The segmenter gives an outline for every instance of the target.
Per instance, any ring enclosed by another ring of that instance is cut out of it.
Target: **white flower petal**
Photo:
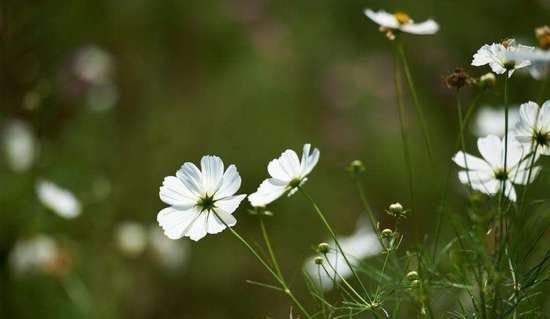
[[[162,201],[169,205],[175,206],[180,209],[185,210],[190,208],[196,204],[199,198],[188,190],[180,179],[172,176],[169,176],[164,178],[163,184],[160,188],[159,194]]]
[[[184,237],[191,227],[197,220],[201,214],[196,208],[192,208],[187,210],[179,210],[173,207],[166,207],[159,212],[157,216],[157,220],[159,224],[163,229],[166,236],[171,239],[178,239]]]
[[[36,185],[36,190],[38,197],[42,204],[50,209],[60,216],[66,218],[75,218],[81,213],[81,205],[78,199],[69,191],[60,187],[49,181],[43,180],[39,180]]]
[[[529,179],[528,181],[529,172],[530,168],[516,170],[512,172],[511,171],[510,178],[514,184],[525,185],[526,185],[533,182],[539,174],[542,168],[543,167],[537,166],[532,168],[530,174],[531,174]],[[531,161],[531,159],[528,160]]]
[[[534,102],[530,101],[520,105],[520,117],[521,121],[526,123],[528,127],[533,128],[537,127],[537,122],[539,110],[539,106]]]
[[[550,100],[547,100],[542,106],[542,107],[539,113],[539,123],[538,127],[543,128],[546,130],[544,131],[550,132]]]
[[[391,14],[382,10],[375,12],[369,9],[365,9],[364,14],[370,19],[376,23],[383,27],[395,29],[399,27],[399,23],[393,14]]]
[[[231,214],[237,209],[241,202],[246,196],[246,195],[242,194],[244,195],[239,195],[228,197],[223,198],[216,201],[215,203],[215,207],[220,209],[226,212],[227,213]]]
[[[455,154],[453,161],[462,168],[466,168],[470,170],[480,170],[491,171],[491,166],[484,160],[475,156],[460,151]]]
[[[202,175],[199,169],[192,163],[187,162],[182,165],[182,167],[177,171],[176,175],[183,183],[187,189],[195,195],[199,196],[203,194]]]
[[[279,163],[281,167],[288,175],[292,177],[292,178],[299,177],[300,171],[300,161],[295,151],[289,149],[285,151],[284,151],[279,158]]]
[[[513,202],[514,202],[518,199],[517,198],[516,192],[512,183],[513,182],[507,181],[505,183],[505,194],[508,199]]]
[[[204,212],[203,212],[198,215],[198,216],[195,221],[190,224],[187,231],[186,230],[185,236],[189,237],[192,241],[197,241],[201,239],[206,236],[208,227],[207,221],[208,214]]]
[[[218,200],[218,199],[226,197],[231,196],[237,192],[241,185],[241,178],[239,174],[235,165],[230,165],[227,169],[223,176],[222,182],[221,186],[214,196],[214,200]]]
[[[274,159],[269,162],[268,167],[268,172],[270,176],[276,179],[287,182],[290,182],[291,180],[294,176],[292,176],[285,170],[283,168],[280,163],[280,159]]]
[[[494,179],[494,174],[490,171],[459,171],[458,175],[459,179],[462,184],[483,184],[488,182],[493,179]]]
[[[25,123],[19,120],[9,120],[4,131],[4,137],[3,142],[8,163],[11,169],[16,172],[22,172],[28,170],[32,165],[36,156],[36,144],[34,136],[30,127]]]
[[[503,146],[499,137],[492,135],[488,136],[483,138],[479,138],[477,142],[479,151],[480,153],[487,162],[490,163],[493,168],[502,166],[502,157],[503,149],[502,151]]]
[[[307,175],[311,172],[318,162],[320,154],[319,150],[316,147],[310,154],[310,148],[311,148],[310,144],[305,144],[303,150],[303,151],[300,170],[301,172],[301,176],[303,177]]]
[[[224,166],[223,162],[219,157],[215,156],[211,156],[207,155],[202,157],[201,162],[201,166],[203,189],[207,193],[212,196],[220,187],[222,183],[224,172]]]
[[[263,181],[260,185],[255,193],[249,195],[248,198],[252,206],[256,207],[265,206],[278,198],[283,195],[287,188],[287,183],[273,178],[271,178]]]
[[[417,23],[410,23],[404,24],[399,27],[399,29],[405,32],[421,35],[435,34],[439,29],[439,26],[434,20],[430,19],[421,23],[415,24]]]

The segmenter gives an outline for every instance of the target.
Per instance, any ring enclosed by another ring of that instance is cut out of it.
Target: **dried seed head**
[[[512,38],[507,38],[500,41],[500,43],[506,48],[510,47],[514,42],[516,40]]]
[[[535,29],[535,35],[538,41],[539,47],[543,49],[544,50],[550,50],[550,27],[546,25],[542,26]]]
[[[448,88],[454,88],[459,89],[466,85],[470,85],[472,82],[471,77],[467,74],[463,68],[456,68],[453,73],[452,73],[445,77],[445,84],[446,84]]]

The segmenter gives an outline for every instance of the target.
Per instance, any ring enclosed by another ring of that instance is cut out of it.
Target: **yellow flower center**
[[[413,22],[409,15],[401,11],[398,11],[394,13],[394,16],[400,24],[405,24]]]

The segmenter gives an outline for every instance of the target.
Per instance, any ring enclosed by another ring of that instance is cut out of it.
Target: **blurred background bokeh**
[[[415,209],[405,224],[407,245],[413,245],[432,232],[444,174],[455,148],[458,123],[453,92],[445,87],[442,78],[459,65],[478,76],[490,69],[468,67],[473,53],[483,44],[514,36],[525,44],[534,44],[533,29],[550,21],[550,0],[384,1],[306,1],[236,0],[217,1],[145,0],[64,1],[56,0],[2,0],[0,18],[0,130],[2,134],[2,156],[0,160],[0,318],[288,318],[289,305],[283,294],[247,284],[246,279],[269,281],[269,277],[242,246],[227,232],[192,242],[187,239],[168,241],[156,224],[156,214],[164,205],[157,196],[163,176],[172,175],[184,161],[198,162],[203,154],[215,154],[237,165],[243,179],[242,192],[252,193],[266,174],[266,163],[286,148],[300,149],[306,141],[321,149],[321,161],[305,186],[324,209],[338,234],[351,234],[361,213],[360,201],[345,168],[355,158],[365,162],[367,195],[376,211],[380,212],[395,200]],[[405,45],[434,140],[437,168],[429,163],[411,104],[407,104],[408,122],[415,172],[415,204],[409,201],[392,77],[393,62],[391,44],[362,13],[364,8],[406,11],[419,21],[433,16],[442,27],[435,36],[406,36]],[[304,291],[301,268],[316,243],[326,239],[326,233],[301,196],[276,201],[268,226],[283,268],[297,291]],[[512,103],[517,104],[537,97],[541,83],[524,74],[513,78]],[[236,212],[238,231],[255,241],[259,239],[257,219],[247,214],[248,202]],[[502,90],[496,89],[484,95],[481,104],[502,107]],[[465,193],[453,180],[451,189],[457,215]],[[540,180],[542,192],[531,196],[548,196],[550,181],[547,175]],[[475,94],[468,88],[463,95],[466,102]],[[468,133],[468,144],[473,145],[474,133]]]

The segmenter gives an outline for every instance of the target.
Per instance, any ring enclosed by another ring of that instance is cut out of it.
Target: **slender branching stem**
[[[316,203],[302,187],[299,187],[300,193],[304,195],[304,196],[310,203],[323,224],[329,233],[331,237],[341,254],[346,264],[352,272],[354,277],[361,287],[368,299],[370,299],[368,292],[362,281],[353,267],[340,244],[337,238],[335,233],[321,210]]]
[[[268,233],[263,220],[263,216],[259,215],[260,226],[262,234],[263,239],[267,249],[273,266],[275,271],[282,280],[283,281],[285,281],[274,253]]]
[[[435,164],[433,156],[432,148],[430,138],[422,106],[420,103],[417,92],[404,49],[401,41],[398,37],[396,40],[396,47],[402,63],[409,88],[410,93],[412,97],[416,112],[419,119],[427,150],[430,162],[432,165]]]
[[[413,175],[412,162],[410,154],[406,130],[405,123],[405,110],[404,103],[403,92],[401,84],[401,73],[399,67],[398,58],[398,54],[396,51],[395,55],[394,68],[394,78],[396,94],[398,105],[398,110],[400,129],[401,136],[402,142],[403,154],[407,171],[407,176],[411,202],[413,209],[415,206],[414,200],[413,183]]]
[[[270,273],[283,289],[284,292],[299,309],[306,318],[311,319],[313,318],[307,311],[300,301],[298,300],[282,278],[276,273],[260,255],[238,232],[231,227],[216,213],[215,214],[216,216],[230,231],[254,256],[266,270]]]

